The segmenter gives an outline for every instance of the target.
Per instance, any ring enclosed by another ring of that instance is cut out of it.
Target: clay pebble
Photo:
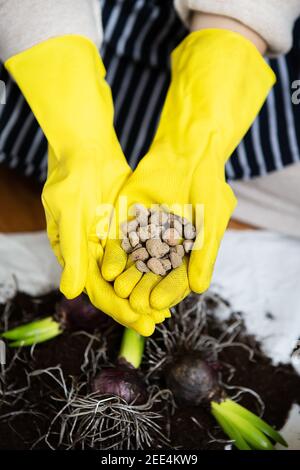
[[[188,256],[193,248],[195,237],[196,239],[196,230],[192,223],[186,218],[169,212],[162,206],[156,204],[152,208],[148,209],[141,204],[136,204],[134,208],[135,219],[122,223],[121,228],[124,235],[121,245],[125,252],[128,254],[138,270],[143,273],[151,272],[164,276],[173,269],[181,266],[184,256]]]

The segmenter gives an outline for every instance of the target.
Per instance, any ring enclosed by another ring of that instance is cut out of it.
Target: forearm
[[[98,0],[0,0],[0,60],[4,62],[10,57],[50,38],[70,34],[80,35],[89,38],[99,47],[102,39],[101,20]]]
[[[267,48],[267,44],[265,40],[257,33],[253,30],[235,19],[224,16],[204,13],[193,11],[190,22],[190,27],[191,31],[196,31],[209,28],[224,29],[232,31],[240,34],[250,40],[257,48],[261,54],[265,53]]]
[[[244,35],[254,42],[257,47],[263,52],[264,46],[255,36],[255,32],[267,44],[266,53],[270,55],[276,55],[281,53],[285,53],[290,49],[292,42],[292,33],[294,22],[300,14],[300,0],[261,0],[257,1],[251,0],[174,0],[175,7],[188,28],[195,27],[195,12],[203,14],[203,18],[200,22],[200,29],[203,28],[202,24],[207,24],[207,27],[213,27],[212,23],[217,27],[225,27],[225,29],[231,29]],[[209,18],[205,18],[206,14],[209,17],[216,15],[215,19]],[[250,31],[246,32],[243,28],[243,26]],[[225,20],[225,16],[227,20],[227,27]]]

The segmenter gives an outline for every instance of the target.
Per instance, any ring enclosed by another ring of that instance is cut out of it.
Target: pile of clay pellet
[[[151,272],[164,276],[170,271],[180,266],[183,262],[183,257],[192,250],[196,233],[195,227],[185,218],[165,211],[159,207],[148,209],[144,206],[140,204],[135,204],[135,218],[122,224],[122,229],[123,237],[121,245],[124,250],[135,263],[137,269],[143,273]]]

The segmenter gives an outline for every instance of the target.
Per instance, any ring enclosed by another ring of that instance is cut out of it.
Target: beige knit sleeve
[[[189,21],[193,10],[202,12],[227,16],[237,20],[244,24],[256,32],[265,40],[268,45],[268,49],[267,54],[272,56],[287,52],[291,48],[292,42],[292,33],[294,22],[300,15],[300,0],[174,0],[175,7],[185,24],[189,27]]]
[[[81,35],[91,39],[99,48],[102,38],[102,30],[99,0],[0,0],[0,60],[5,61],[10,57],[50,38],[70,34]]]

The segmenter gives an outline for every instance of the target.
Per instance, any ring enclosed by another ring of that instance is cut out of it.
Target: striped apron
[[[171,0],[102,0],[104,39],[101,52],[107,71],[107,80],[112,89],[115,108],[115,128],[125,155],[132,168],[136,166],[140,158],[146,153],[153,138],[170,80],[170,53],[188,33],[177,16]],[[300,19],[295,26],[293,47],[288,55],[268,60],[277,76],[277,83],[269,95],[260,113],[251,128],[226,165],[226,173],[229,180],[247,179],[280,169],[287,165],[300,161],[300,105],[293,105],[291,101],[291,82],[299,78],[300,66]],[[0,62],[0,79],[6,83],[6,104],[0,107],[0,162],[40,181],[45,181],[47,168],[47,143],[42,131],[19,90]]]

